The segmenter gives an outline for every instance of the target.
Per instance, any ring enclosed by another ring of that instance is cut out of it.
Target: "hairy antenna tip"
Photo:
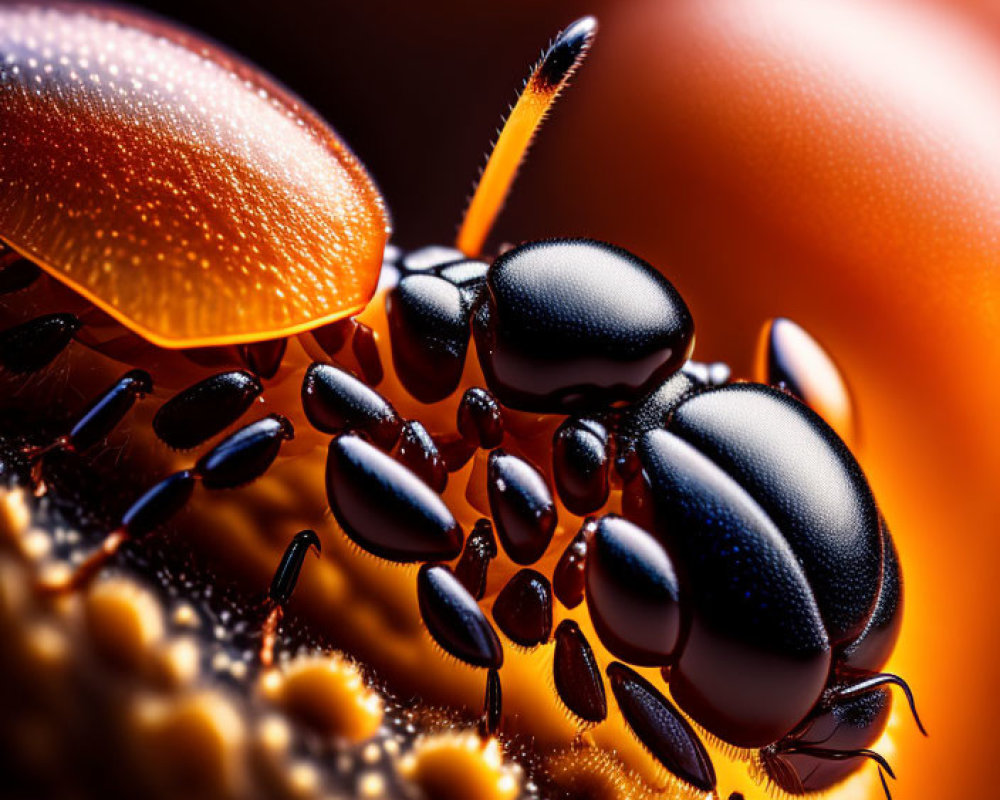
[[[595,16],[585,16],[572,23],[559,34],[546,52],[533,77],[539,91],[555,90],[561,87],[574,71],[589,48],[596,34],[598,25]]]

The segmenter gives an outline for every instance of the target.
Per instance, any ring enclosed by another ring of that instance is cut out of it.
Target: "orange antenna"
[[[457,248],[470,257],[478,256],[509,191],[518,170],[538,128],[556,99],[588,52],[597,31],[597,20],[588,16],[576,21],[561,32],[547,49],[527,80],[496,141],[465,214],[456,241]]]

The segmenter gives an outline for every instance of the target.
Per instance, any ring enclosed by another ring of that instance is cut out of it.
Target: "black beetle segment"
[[[143,370],[132,370],[119,379],[111,388],[97,399],[73,427],[68,436],[69,443],[79,451],[85,450],[104,440],[121,421],[133,406],[136,400],[152,391],[152,379],[148,373]]]
[[[153,428],[158,437],[170,447],[180,450],[191,449],[198,446],[236,422],[250,407],[264,390],[257,377],[246,371],[238,370],[220,373],[209,377],[184,389],[161,406],[153,420]]]
[[[670,662],[681,633],[681,611],[677,578],[670,558],[653,536],[626,519],[608,514],[596,522],[589,545],[586,563],[586,594],[588,610],[599,638],[613,655],[635,665],[658,666]]]
[[[393,361],[400,379],[406,389],[421,402],[430,403],[440,401],[452,393],[458,386],[464,366],[470,336],[467,305],[460,289],[448,281],[429,274],[406,275],[386,297],[386,305]]]
[[[438,450],[435,442],[422,424],[414,419],[406,422],[403,426],[394,455],[404,465],[410,469],[432,488],[439,493],[443,492],[447,485],[448,475],[445,463]]]
[[[322,549],[320,541],[316,533],[312,530],[307,529],[297,533],[287,547],[273,577],[268,594],[270,600],[279,605],[283,605],[288,602],[297,583],[301,568],[305,558],[311,548],[319,555]]]
[[[395,444],[402,428],[402,421],[389,401],[372,388],[343,369],[328,364],[314,363],[308,369],[304,378],[301,393],[303,407],[310,424],[323,433],[337,434],[350,429],[366,434],[380,449],[389,450]]]
[[[273,378],[277,374],[287,348],[287,338],[272,339],[240,346],[239,351],[241,356],[248,369],[258,376],[265,379]]]
[[[438,494],[409,469],[357,435],[343,433],[330,442],[326,470],[326,488],[330,507],[339,524],[353,541],[365,550],[380,557],[397,562],[450,560],[458,556],[462,547],[462,530]]]
[[[121,527],[127,535],[133,538],[141,538],[165,523],[185,506],[192,494],[196,481],[195,474],[188,469],[171,475],[152,487],[133,503],[121,518]]]
[[[558,561],[553,574],[553,586],[556,597],[564,606],[571,609],[577,606],[583,601],[585,593],[585,572],[589,545],[595,523],[593,519],[588,519],[582,528],[568,545]]]
[[[445,565],[425,565],[418,572],[417,585],[419,609],[425,624],[435,641],[451,655],[470,665],[496,670],[503,665],[502,646],[495,632],[475,600]]]
[[[557,413],[594,408],[637,399],[682,366],[693,345],[693,324],[689,311],[674,287],[652,266],[626,251],[598,241],[579,239],[534,242],[516,247],[497,258],[488,272],[486,293],[473,319],[478,355],[490,389],[504,405],[523,410]]]
[[[598,724],[607,717],[607,705],[604,684],[595,656],[588,642],[575,621],[566,619],[556,628],[553,667],[554,682],[559,697],[571,712],[586,722]]]
[[[595,511],[605,504],[609,495],[609,468],[610,460],[607,431],[601,423],[591,419],[569,418],[557,429],[553,443],[553,473],[559,497],[572,513],[582,515]]]
[[[457,415],[457,424],[459,432],[465,440],[485,449],[493,449],[501,444],[504,433],[504,423],[502,410],[494,397],[486,390],[479,387],[472,387],[465,392],[460,403]]]
[[[497,556],[498,551],[492,524],[489,520],[484,518],[477,521],[467,539],[464,549],[455,569],[456,577],[475,599],[481,600],[485,593],[489,564]]]
[[[901,628],[903,603],[903,582],[897,553],[893,539],[884,521],[882,527],[883,543],[882,578],[877,602],[864,630],[858,638],[845,648],[840,658],[841,665],[858,670],[874,672],[882,669],[892,653]]]
[[[355,320],[352,342],[352,351],[357,361],[365,382],[371,386],[377,386],[384,378],[384,370],[378,350],[375,331],[368,326]]]
[[[757,384],[735,384],[699,393],[677,406],[667,428],[709,457],[756,501],[781,532],[806,572],[832,644],[846,643],[862,632],[877,598],[880,582],[882,542],[877,508],[865,478],[853,456],[836,434],[816,413],[779,390]]]
[[[497,596],[493,608],[493,617],[500,630],[516,643],[525,647],[534,647],[547,641],[552,630],[552,610],[551,587],[547,578],[534,569],[522,569],[514,575]]]
[[[853,753],[870,747],[878,740],[885,728],[891,712],[891,699],[887,690],[879,690],[829,706],[815,711],[792,736],[761,753],[761,761],[770,777],[784,790],[795,795],[823,791],[841,781],[857,768],[856,759],[848,758],[838,759],[818,757],[810,753],[808,748],[820,748],[834,752]]]
[[[487,482],[490,510],[505,551],[514,562],[521,565],[531,564],[538,560],[548,547],[557,524],[557,515],[553,499],[547,483],[539,471],[522,459],[502,450],[494,450],[489,457]]]
[[[738,746],[759,747],[781,739],[813,708],[824,688],[831,664],[831,650],[820,614],[805,575],[791,548],[756,502],[712,461],[672,433],[660,430],[647,433],[640,442],[639,454],[654,502],[656,529],[679,573],[687,630],[684,646],[670,675],[673,698],[700,724],[724,740]]]
[[[251,482],[259,477],[269,468],[278,454],[282,443],[293,438],[294,433],[291,423],[281,415],[273,414],[242,427],[226,438],[197,462],[195,470],[208,489],[221,489],[236,488]]]
[[[58,313],[38,317],[0,332],[0,366],[14,373],[30,373],[41,369],[53,361],[67,346],[81,326],[81,322],[76,316],[66,313]]]
[[[15,253],[6,253],[0,256],[0,295],[14,293],[29,287],[40,277],[42,271],[37,265]]]
[[[612,691],[626,721],[641,742],[668,771],[699,789],[709,792],[714,791],[716,784],[715,771],[706,749],[693,729],[670,701],[642,676],[623,664],[613,663],[608,666],[607,673]]]

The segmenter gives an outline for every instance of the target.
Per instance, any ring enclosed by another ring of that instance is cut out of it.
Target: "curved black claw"
[[[839,761],[857,758],[866,758],[874,762],[877,766],[880,779],[887,800],[893,800],[884,776],[886,772],[894,781],[896,776],[886,759],[880,754],[870,749],[866,748],[851,750],[842,750],[830,749],[805,745],[788,745],[779,749],[776,755],[803,755],[819,759]]]
[[[859,678],[856,683],[833,689],[830,698],[834,702],[851,699],[888,685],[893,685],[901,689],[907,701],[914,720],[919,730],[925,736],[929,736],[917,711],[913,693],[907,682],[899,676],[892,673],[847,673],[850,678]]]
[[[288,545],[276,570],[269,591],[269,597],[274,603],[282,605],[288,602],[295,588],[305,558],[310,549],[314,550],[317,557],[321,554],[321,543],[317,535],[313,530],[306,529],[297,533]]]

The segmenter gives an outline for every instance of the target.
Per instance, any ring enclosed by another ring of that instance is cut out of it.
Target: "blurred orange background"
[[[269,3],[251,0],[235,18],[228,3],[171,4],[164,12],[207,32],[263,66],[317,107],[364,160],[390,202],[399,243],[408,246],[450,240],[488,142],[527,68],[549,36],[581,13],[596,13],[603,26],[591,58],[543,131],[498,226],[496,241],[569,234],[602,237],[640,253],[670,276],[692,306],[698,328],[697,358],[729,360],[739,376],[749,374],[758,328],[771,315],[791,316],[819,338],[840,362],[857,400],[862,437],[859,454],[895,534],[906,578],[906,620],[891,667],[911,682],[932,737],[926,741],[907,726],[896,739],[897,797],[921,798],[994,796],[989,731],[1000,713],[996,593],[1000,559],[1000,259],[1000,3],[974,0],[668,0],[465,3]]]

